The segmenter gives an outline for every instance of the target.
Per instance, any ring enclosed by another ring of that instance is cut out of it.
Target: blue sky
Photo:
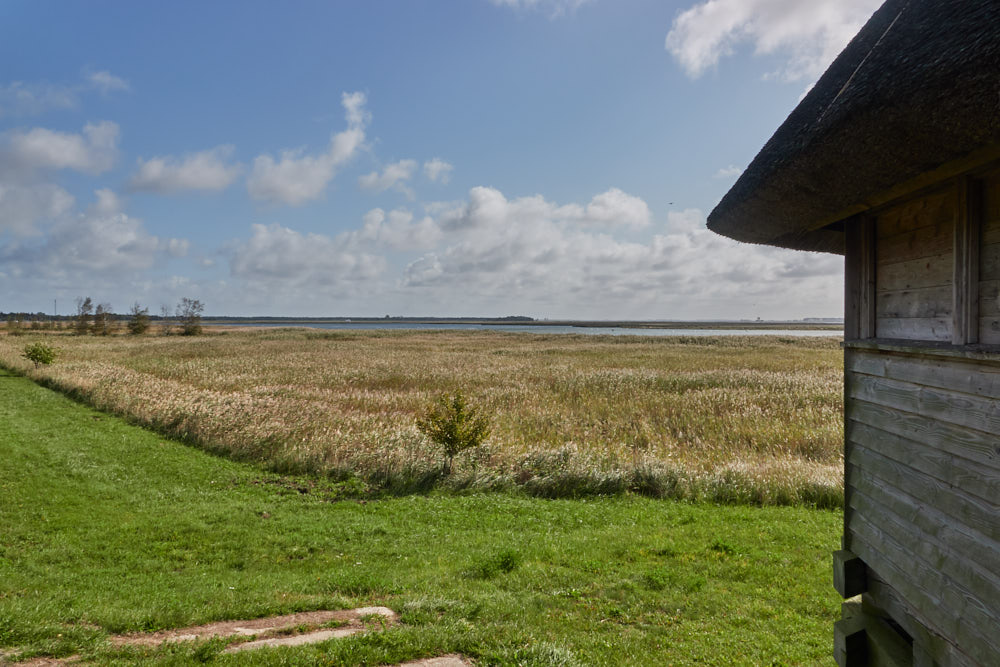
[[[841,258],[737,244],[705,231],[704,218],[825,67],[877,6],[872,0],[683,0],[509,0],[169,3],[31,1],[0,4],[0,215],[0,311],[73,311],[75,297],[89,296],[123,313],[135,301],[156,312],[184,296],[201,299],[210,315],[525,315],[554,318],[792,318],[841,314]]]

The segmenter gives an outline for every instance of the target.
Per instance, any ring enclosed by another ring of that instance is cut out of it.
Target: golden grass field
[[[54,332],[0,337],[0,363],[132,421],[236,459],[257,461],[276,471],[322,475],[397,492],[440,486],[458,488],[522,488],[530,493],[556,496],[629,490],[656,496],[704,498],[728,502],[842,504],[842,355],[837,338],[719,337],[622,337],[522,334],[487,331],[351,331],[222,329],[200,337],[158,336],[76,336]],[[491,416],[494,431],[485,446],[456,458],[453,475],[443,476],[441,452],[415,427],[415,420],[438,395],[461,390]],[[56,364],[36,370],[19,356],[25,344],[42,338],[61,352]]]

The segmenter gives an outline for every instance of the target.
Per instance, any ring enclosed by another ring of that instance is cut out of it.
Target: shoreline
[[[843,331],[843,325],[837,323],[790,321],[648,321],[614,320],[610,321],[588,320],[522,320],[465,318],[290,318],[248,317],[244,318],[204,318],[203,325],[210,326],[285,325],[289,326],[332,325],[340,324],[351,325],[392,325],[396,324],[419,325],[466,325],[530,327],[622,328],[626,329],[755,330],[770,330],[775,329],[796,330]]]

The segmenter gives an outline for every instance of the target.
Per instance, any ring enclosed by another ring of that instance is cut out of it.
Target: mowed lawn
[[[651,496],[762,504],[842,505],[843,363],[838,339],[764,336],[666,337],[515,334],[486,331],[351,332],[302,330],[231,330],[201,337],[29,335],[0,337],[0,362],[134,422],[238,460],[259,462],[275,472],[315,474],[379,490],[402,492],[432,488],[521,489],[532,495],[562,497],[629,491]],[[416,427],[415,421],[439,395],[462,391],[490,417],[493,428],[486,445],[458,458],[452,475],[444,476],[443,455]],[[35,371],[19,356],[25,343],[40,339],[62,349],[58,363]]]
[[[130,425],[15,376],[0,371],[0,639],[1,663],[39,656],[78,656],[93,663],[375,665],[458,651],[484,665],[693,665],[830,664],[832,623],[840,605],[830,585],[830,554],[839,544],[841,512],[795,507],[726,506],[628,496],[549,500],[529,497],[519,492],[415,495],[373,501],[342,500],[340,484],[317,477],[290,478],[218,457]],[[221,656],[222,642],[112,650],[108,635],[323,608],[342,608],[383,604],[401,613],[400,626],[312,646]]]

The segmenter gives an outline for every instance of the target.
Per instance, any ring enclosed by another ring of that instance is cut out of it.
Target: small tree
[[[74,332],[78,335],[86,335],[90,329],[91,323],[91,316],[93,312],[93,303],[90,297],[82,298],[78,297],[76,301],[77,305],[77,314],[75,320]]]
[[[173,334],[172,327],[171,312],[169,306],[162,304],[160,310],[161,324],[161,333],[166,336]]]
[[[128,321],[127,326],[129,333],[133,335],[141,335],[147,331],[150,325],[150,321],[149,317],[148,308],[143,308],[137,301],[130,307],[130,317]]]
[[[447,459],[446,468],[447,474],[451,474],[455,455],[467,449],[480,446],[490,433],[489,419],[481,413],[480,409],[468,402],[462,393],[458,392],[452,396],[442,395],[436,402],[432,404],[424,416],[417,419],[417,428],[436,443],[441,446]]]
[[[111,332],[111,326],[112,306],[107,303],[102,303],[97,305],[94,315],[92,329],[93,335],[109,335]]]
[[[20,335],[22,333],[22,323],[20,322],[15,314],[11,313],[7,318],[6,327],[7,332],[11,335]]]
[[[34,363],[36,369],[43,365],[47,365],[52,363],[58,355],[58,351],[53,347],[41,342],[35,342],[24,347],[22,357]]]
[[[176,307],[176,316],[180,319],[182,335],[198,335],[202,334],[201,317],[204,307],[200,300],[183,297]]]

